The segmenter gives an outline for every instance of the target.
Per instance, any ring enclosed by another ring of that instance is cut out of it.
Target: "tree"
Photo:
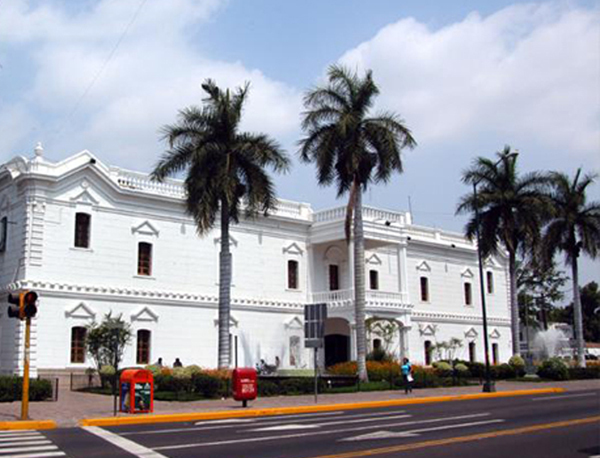
[[[259,212],[266,216],[276,208],[277,202],[272,182],[264,169],[268,166],[279,172],[288,171],[289,161],[277,142],[265,135],[239,132],[243,106],[248,93],[249,84],[237,89],[233,92],[222,90],[210,78],[201,85],[207,95],[202,108],[193,106],[180,111],[177,123],[163,127],[164,139],[168,141],[168,150],[161,158],[152,173],[152,178],[159,181],[185,170],[186,212],[194,218],[199,235],[206,235],[215,225],[219,214],[221,232],[219,266],[218,343],[218,368],[228,368],[230,363],[229,321],[230,317],[231,263],[229,228],[231,222],[237,223],[243,210],[246,217],[253,217]]]
[[[348,193],[345,227],[346,240],[349,244],[351,239],[351,226],[353,220],[355,319],[356,325],[358,374],[361,381],[368,381],[366,365],[364,236],[362,218],[362,194],[371,183],[388,182],[393,172],[402,173],[401,150],[406,147],[413,148],[416,144],[410,132],[396,114],[385,112],[369,118],[369,112],[379,91],[372,78],[372,71],[367,71],[363,79],[343,66],[333,65],[328,69],[328,84],[311,90],[305,95],[304,104],[307,110],[303,115],[302,127],[306,135],[300,142],[300,158],[305,162],[315,162],[319,184],[325,186],[336,182],[338,198]]]
[[[132,333],[130,325],[123,320],[121,314],[117,317],[113,317],[111,312],[106,315],[100,324],[94,322],[87,326],[85,343],[87,352],[95,362],[100,374],[103,366],[109,366],[113,368],[113,374],[111,378],[111,383],[115,416],[117,410],[116,405],[118,380],[119,374],[119,367],[123,357],[124,350],[131,341]]]
[[[476,207],[480,214],[479,225],[481,244],[480,248],[484,257],[495,254],[500,250],[500,244],[507,250],[509,258],[511,327],[513,354],[520,355],[519,322],[519,311],[517,297],[517,283],[516,260],[518,252],[530,252],[539,240],[541,228],[549,210],[548,200],[543,191],[548,182],[547,178],[536,171],[520,177],[516,167],[517,155],[511,153],[510,147],[506,146],[502,152],[497,153],[499,160],[495,163],[488,158],[478,157],[470,168],[463,173],[462,181],[467,184],[478,185],[477,199],[473,193],[465,194],[460,200],[456,214],[475,213]],[[476,236],[477,224],[475,215],[466,223],[465,232],[469,240]]]
[[[597,257],[600,246],[600,202],[587,203],[586,194],[587,189],[594,181],[597,176],[590,174],[582,176],[579,168],[572,180],[564,173],[554,172],[550,174],[552,185],[550,196],[552,203],[553,215],[545,230],[543,242],[546,260],[550,261],[557,252],[563,252],[565,256],[565,263],[571,267],[573,290],[574,326],[579,366],[585,367],[583,323],[580,294],[578,282],[578,259],[582,251],[593,259]]]
[[[536,256],[531,256],[528,260],[517,263],[517,274],[518,302],[520,306],[520,316],[522,321],[533,323],[534,326],[538,326],[541,321],[541,327],[546,330],[548,329],[549,316],[554,304],[562,300],[564,296],[562,289],[565,284],[567,279],[562,271],[558,271],[554,262],[546,263],[542,261]]]

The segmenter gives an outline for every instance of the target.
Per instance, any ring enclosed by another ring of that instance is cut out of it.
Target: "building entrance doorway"
[[[328,367],[340,363],[350,361],[350,329],[347,320],[340,318],[330,318],[325,321],[324,343],[325,357],[325,366]]]

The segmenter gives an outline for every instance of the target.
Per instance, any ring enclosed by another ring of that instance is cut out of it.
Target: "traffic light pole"
[[[31,318],[27,317],[26,320],[25,334],[24,363],[24,367],[22,389],[21,420],[28,420],[29,400],[29,380],[30,358],[30,340]]]

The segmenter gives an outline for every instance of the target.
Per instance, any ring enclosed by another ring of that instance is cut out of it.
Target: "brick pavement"
[[[30,404],[30,418],[34,420],[55,420],[60,427],[76,426],[79,420],[86,418],[109,417],[113,415],[112,398],[107,396],[77,392],[72,392],[66,387],[60,389],[57,402],[36,402]],[[403,398],[412,398],[480,393],[481,386],[417,389],[411,395],[405,395],[403,390],[320,395],[318,401],[319,405],[342,403],[352,403]],[[155,414],[161,414],[199,412],[215,410],[240,409],[242,404],[231,399],[185,402],[175,402],[155,401]],[[497,391],[506,391],[558,387],[571,391],[590,389],[600,389],[600,379],[562,382],[522,382],[500,381],[496,383]],[[283,396],[260,398],[249,403],[250,407],[260,408],[314,405],[314,395],[305,395],[301,396]],[[0,421],[11,421],[20,419],[20,401],[11,403],[0,403]],[[117,414],[122,417],[128,414]]]

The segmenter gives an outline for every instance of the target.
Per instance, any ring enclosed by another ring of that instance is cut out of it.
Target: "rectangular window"
[[[339,272],[338,265],[333,264],[329,264],[329,290],[333,291],[335,290],[339,290]]]
[[[428,340],[424,342],[425,360],[425,365],[431,365],[432,347],[432,342]]]
[[[487,290],[488,294],[492,294],[494,292],[494,288],[493,273],[489,271],[488,271],[486,275],[487,277]]]
[[[75,247],[84,248],[89,248],[90,236],[90,225],[91,215],[84,213],[77,213],[75,223]]]
[[[420,277],[420,279],[421,301],[426,302],[429,300],[428,282],[428,278],[426,277]]]
[[[298,261],[292,260],[288,260],[288,289],[298,289],[298,268],[299,264]]]
[[[497,343],[493,343],[492,346],[492,352],[493,364],[495,365],[499,364],[499,350],[498,345]]]
[[[140,242],[138,246],[138,275],[145,276],[151,276],[152,258],[152,245],[144,242]]]
[[[468,347],[469,349],[469,361],[472,363],[476,362],[476,346],[475,342],[470,342]]]
[[[6,216],[4,216],[0,221],[0,252],[4,252],[6,250],[7,238],[8,220]]]
[[[377,290],[379,289],[378,282],[378,271],[374,270],[370,270],[369,273],[369,285],[371,290]]]
[[[85,363],[85,346],[86,328],[82,327],[73,327],[71,335],[71,363]]]
[[[465,305],[472,305],[472,296],[471,283],[466,282],[468,283],[464,283],[464,297]]]
[[[150,358],[150,349],[151,331],[147,330],[139,330],[137,333],[137,364],[149,364]]]

